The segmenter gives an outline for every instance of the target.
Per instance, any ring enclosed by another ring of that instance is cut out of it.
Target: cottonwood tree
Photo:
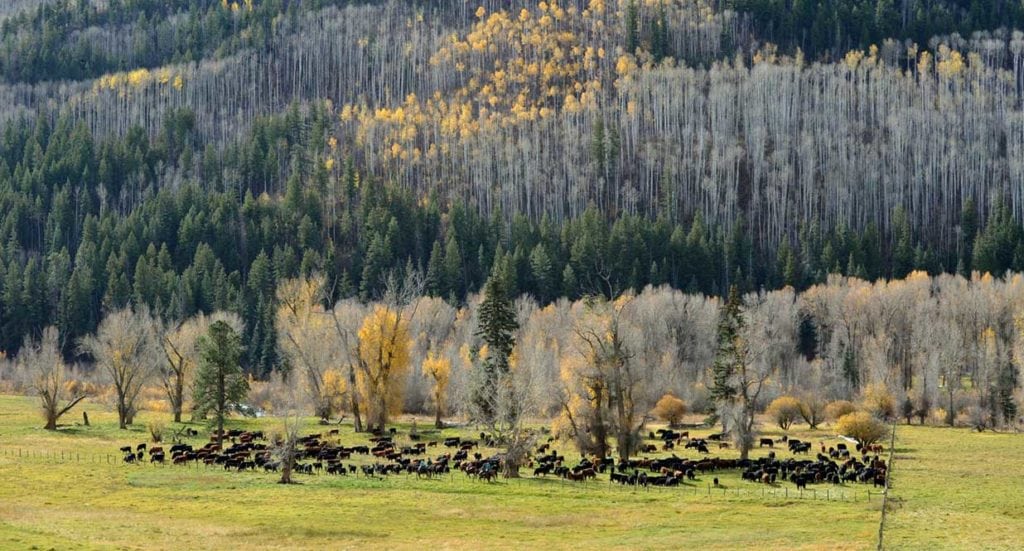
[[[17,360],[26,376],[29,389],[40,399],[46,430],[56,430],[59,419],[87,396],[81,386],[72,384],[68,377],[68,369],[61,355],[57,328],[47,327],[38,341],[27,340],[20,352]]]
[[[318,277],[285,281],[278,288],[278,305],[277,326],[281,350],[289,360],[293,375],[298,376],[309,400],[313,405],[315,415],[328,421],[342,406],[348,390],[348,386],[341,368],[342,363],[341,354],[343,350],[336,329],[320,303],[323,292],[323,279]]]
[[[158,373],[161,360],[158,341],[153,331],[154,324],[146,311],[127,308],[109,313],[99,324],[96,334],[81,338],[80,345],[82,351],[92,356],[105,378],[114,388],[116,395],[116,407],[120,429],[126,429],[131,424],[137,410],[136,402],[144,386],[152,381]]]
[[[423,288],[422,278],[412,272],[400,283],[393,273],[389,278],[383,300],[375,305],[363,321],[358,333],[360,368],[356,376],[361,395],[366,403],[370,426],[383,431],[389,416],[400,411],[405,380],[410,364],[411,337],[409,333],[409,321],[414,315]]]
[[[241,338],[237,331],[224,321],[215,321],[199,340],[199,364],[197,370],[193,397],[196,410],[202,414],[213,413],[218,445],[224,441],[224,422],[233,404],[243,399],[249,390],[249,384],[241,366],[242,349]]]
[[[340,345],[341,361],[347,385],[349,410],[353,416],[353,423],[355,432],[362,432],[364,428],[360,404],[363,398],[360,394],[358,382],[358,373],[364,372],[367,368],[360,353],[360,343],[358,334],[363,321],[367,315],[367,308],[356,300],[344,300],[338,302],[326,313],[335,331],[335,339]]]
[[[530,366],[522,365],[518,359],[517,355],[514,351],[509,360],[509,371],[502,379],[493,403],[495,415],[495,421],[491,429],[493,438],[502,449],[502,474],[504,478],[518,478],[520,468],[527,463],[540,435],[536,430],[528,426],[527,420],[537,412],[534,389],[539,382],[534,378],[535,372]]]
[[[430,380],[432,384],[432,392],[435,408],[435,427],[439,429],[443,428],[442,414],[446,405],[448,389],[451,378],[451,372],[452,364],[450,358],[438,355],[437,353],[431,352],[423,362],[423,372]]]
[[[626,321],[633,297],[626,294],[612,303],[596,298],[584,306],[585,312],[574,328],[578,357],[568,363],[562,378],[569,381],[568,399],[563,407],[563,413],[569,432],[584,453],[594,453],[600,457],[607,457],[609,449],[607,439],[614,439],[619,460],[627,460],[638,445],[640,424],[637,418],[637,405],[635,395],[640,381],[635,367],[633,355],[626,342]]]
[[[943,325],[948,330],[941,342],[937,343],[939,351],[939,363],[938,367],[939,381],[938,385],[945,397],[946,423],[952,427],[955,423],[958,410],[957,398],[965,389],[964,375],[966,370],[964,354],[965,348],[961,331],[947,322]]]
[[[412,365],[411,374],[407,382],[404,403],[405,411],[419,411],[428,409],[431,401],[436,407],[436,389],[433,383],[438,382],[428,372],[427,360],[431,358],[443,359],[449,363],[449,368],[442,392],[442,416],[446,414],[446,403],[453,403],[450,390],[458,385],[461,373],[452,373],[452,369],[459,367],[459,347],[464,334],[467,312],[458,310],[440,298],[427,297],[421,299],[416,309],[416,314],[410,321],[410,330],[413,340],[411,351]]]

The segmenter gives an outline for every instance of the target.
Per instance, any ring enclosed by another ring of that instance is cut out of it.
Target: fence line
[[[893,421],[891,430],[889,459],[887,464],[884,489],[882,495],[882,505],[879,525],[877,551],[883,551],[884,547],[884,533],[887,511],[889,492],[891,485],[891,479],[894,466],[896,429],[897,422]]]

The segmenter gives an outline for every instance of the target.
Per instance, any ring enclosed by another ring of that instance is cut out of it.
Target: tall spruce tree
[[[731,285],[727,300],[721,306],[717,335],[717,350],[713,366],[713,383],[711,389],[711,396],[717,405],[723,428],[723,432],[728,432],[726,409],[731,406],[737,395],[737,389],[734,385],[732,378],[738,367],[738,363],[743,361],[741,348],[740,334],[745,325],[741,307],[741,300],[737,285]]]
[[[236,402],[246,396],[249,386],[240,362],[243,350],[240,335],[225,321],[215,321],[209,328],[207,334],[199,339],[200,360],[196,375],[195,387],[193,399],[197,413],[213,413],[217,431],[218,444],[223,440],[224,430],[224,420],[229,411],[232,402]]]
[[[472,391],[472,400],[479,421],[488,425],[495,423],[496,405],[500,390],[500,386],[510,371],[509,359],[515,345],[515,333],[519,327],[513,305],[507,294],[502,278],[492,275],[486,282],[484,290],[484,300],[480,307],[477,335],[483,338],[488,347],[486,357],[481,358],[474,379]]]

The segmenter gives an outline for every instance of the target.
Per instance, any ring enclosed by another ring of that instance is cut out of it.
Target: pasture
[[[533,478],[526,468],[523,479],[483,482],[456,471],[430,479],[404,474],[370,478],[359,475],[295,475],[299,485],[282,486],[275,473],[227,471],[216,465],[124,465],[117,449],[149,440],[144,425],[149,414],[141,415],[131,431],[118,431],[115,416],[87,403],[92,427],[68,426],[55,433],[43,431],[32,399],[0,395],[0,549],[227,548],[272,549],[459,548],[524,549],[545,548],[658,549],[692,547],[707,549],[874,549],[881,507],[880,490],[869,484],[814,484],[801,494],[788,480],[769,485],[741,480],[739,470],[703,473],[675,488],[643,488],[610,484],[607,473],[587,482],[572,482],[551,476]],[[1024,489],[1024,438],[1018,435],[977,434],[962,430],[900,426],[898,434],[894,498],[886,534],[887,548],[1013,548],[1024,523],[1024,507],[1018,497]],[[275,419],[233,420],[230,427],[272,431],[281,423]],[[817,431],[791,430],[791,436],[815,442],[837,442],[826,427]],[[342,424],[337,439],[346,444],[366,443],[366,438]],[[473,437],[474,431],[449,429],[424,438]],[[734,459],[736,451],[712,449],[711,456]],[[202,433],[192,443],[205,443],[206,426],[191,425]],[[578,459],[568,445],[558,445],[559,453]],[[323,431],[311,419],[303,433]],[[678,456],[694,457],[693,450],[676,449]],[[398,425],[399,443],[410,426]],[[780,457],[789,457],[788,450],[775,446]],[[766,448],[755,450],[753,458],[769,453]],[[710,488],[714,476],[724,488]],[[651,457],[667,457],[670,452],[659,451]],[[782,436],[776,431],[766,430],[766,436]]]

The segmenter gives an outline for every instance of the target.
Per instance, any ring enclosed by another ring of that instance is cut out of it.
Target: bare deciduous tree
[[[120,429],[126,429],[132,422],[137,410],[137,399],[143,387],[152,381],[158,372],[161,360],[159,349],[153,329],[154,325],[148,313],[144,310],[135,311],[128,308],[109,313],[100,324],[95,335],[85,336],[80,343],[81,349],[92,356],[109,384],[113,385],[116,395],[116,406]]]
[[[40,400],[46,430],[56,430],[59,419],[87,396],[81,386],[72,384],[67,376],[68,369],[61,355],[57,328],[48,326],[43,332],[41,339],[37,341],[27,340],[18,357],[18,362],[26,376],[29,387]]]

